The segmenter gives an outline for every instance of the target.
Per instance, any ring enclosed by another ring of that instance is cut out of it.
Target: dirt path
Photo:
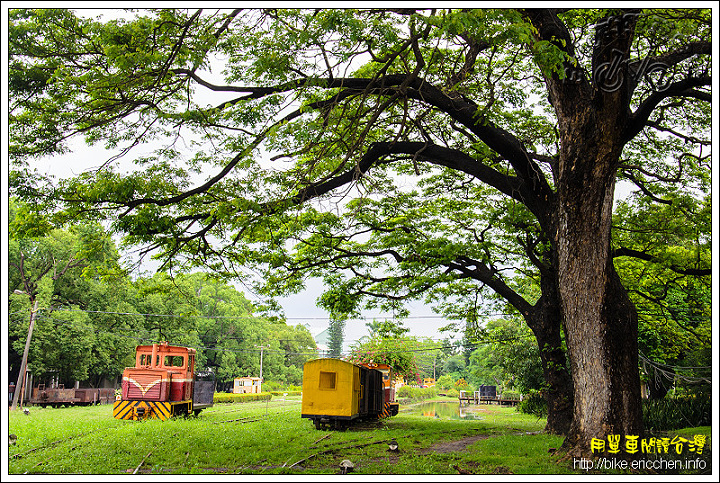
[[[463,438],[459,440],[445,441],[433,444],[430,447],[419,450],[417,454],[440,453],[446,453],[455,452],[463,450],[468,446],[480,440],[486,439],[490,437],[489,435],[477,435]]]

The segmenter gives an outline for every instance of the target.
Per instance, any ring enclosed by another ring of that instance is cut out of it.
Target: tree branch
[[[641,251],[623,247],[614,250],[612,256],[615,258],[625,256],[635,258],[642,260],[662,264],[661,260],[654,256]],[[707,276],[711,275],[712,269],[683,268],[676,265],[671,265],[667,267],[674,272],[682,275],[699,276]]]
[[[695,90],[691,90],[695,87],[704,86],[710,86],[712,82],[710,75],[703,75],[697,77],[691,76],[671,84],[663,91],[657,91],[648,96],[630,116],[624,132],[623,141],[626,143],[632,139],[647,125],[649,117],[660,102],[667,98],[676,96],[681,97],[686,93],[690,93],[694,97]]]

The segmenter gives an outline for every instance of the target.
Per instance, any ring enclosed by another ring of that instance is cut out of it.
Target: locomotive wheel
[[[199,416],[199,415],[202,410],[203,409],[195,409],[193,412],[195,417]]]

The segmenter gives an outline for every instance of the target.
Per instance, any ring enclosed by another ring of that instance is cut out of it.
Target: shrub
[[[502,398],[505,399],[517,399],[519,400],[521,396],[521,393],[517,391],[508,390],[504,390],[502,393]]]
[[[213,403],[242,403],[246,402],[271,400],[272,394],[268,392],[264,392],[260,393],[247,393],[243,394],[223,393],[215,393],[213,399]]]
[[[450,397],[457,397],[459,396],[459,392],[457,389],[453,388],[450,389],[446,391],[446,395]]]
[[[302,391],[302,386],[292,385],[277,381],[264,381],[262,384],[262,389],[267,392],[271,392],[273,393],[277,392],[281,393],[295,391]]]
[[[471,389],[469,383],[463,378],[459,378],[455,383],[455,388],[459,390],[469,390]]]
[[[404,398],[409,399],[413,401],[420,401],[433,398],[437,396],[437,392],[436,387],[422,388],[417,387],[413,387],[405,385],[400,388],[397,393],[397,398]]]
[[[658,400],[643,400],[642,406],[644,427],[649,430],[664,431],[688,427],[711,426],[711,410],[712,406],[710,396],[699,394],[679,397],[668,397]]]
[[[532,390],[529,393],[523,396],[523,400],[517,405],[517,410],[524,413],[534,415],[538,417],[547,417],[548,412],[547,403],[540,391]]]
[[[436,381],[436,385],[440,387],[443,390],[447,390],[453,388],[455,382],[452,377],[453,376],[451,376],[447,374],[439,377]]]

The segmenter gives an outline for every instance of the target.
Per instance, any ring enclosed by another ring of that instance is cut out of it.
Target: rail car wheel
[[[195,417],[199,416],[200,412],[201,414],[202,409],[195,409],[193,412]]]
[[[335,420],[334,423],[334,428],[335,430],[344,431],[348,429],[349,425],[350,424],[345,421],[341,420]]]

